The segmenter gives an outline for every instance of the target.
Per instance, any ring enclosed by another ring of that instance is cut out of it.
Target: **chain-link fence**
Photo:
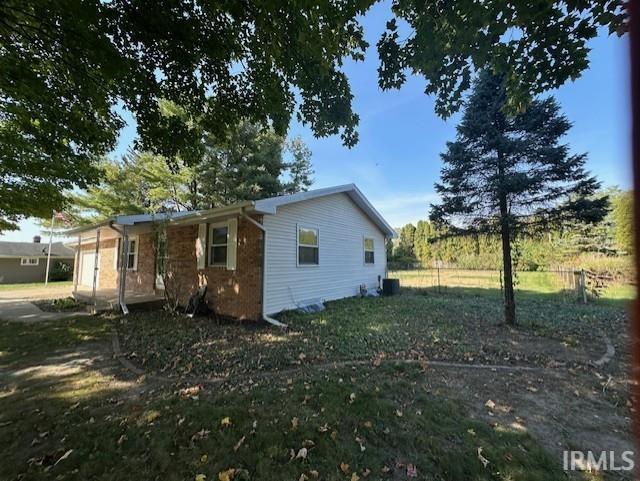
[[[555,270],[539,271],[514,271],[514,286],[517,292],[527,292],[541,294],[552,294],[585,302],[593,298],[601,297],[612,289],[627,288],[634,288],[627,283],[617,280],[609,276],[599,275],[589,271],[574,269],[559,268]],[[390,267],[388,277],[400,279],[400,285],[405,288],[424,289],[437,293],[456,292],[472,292],[477,290],[479,293],[500,295],[504,286],[503,272],[499,270],[485,270],[463,269],[446,267],[420,267],[404,266],[400,268],[396,266]]]

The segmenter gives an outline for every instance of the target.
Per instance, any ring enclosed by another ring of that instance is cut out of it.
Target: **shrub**
[[[62,261],[55,261],[50,270],[49,275],[49,280],[54,281],[62,281],[71,280],[73,271],[71,265]]]

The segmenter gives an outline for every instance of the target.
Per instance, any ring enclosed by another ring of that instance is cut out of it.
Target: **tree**
[[[296,138],[289,142],[270,129],[262,129],[255,125],[244,122],[231,132],[220,146],[215,145],[209,135],[204,158],[195,166],[185,166],[179,159],[171,161],[163,157],[146,152],[132,152],[119,161],[107,160],[99,164],[103,174],[101,184],[89,187],[84,193],[71,193],[71,209],[66,210],[66,219],[76,224],[91,222],[121,214],[134,214],[150,212],[182,211],[217,207],[240,201],[257,199],[306,190],[311,184],[311,153],[303,142]]]
[[[202,158],[199,134],[192,121],[163,116],[158,101],[165,98],[181,106],[208,131],[220,137],[243,119],[273,127],[277,135],[285,135],[292,114],[318,136],[340,134],[345,145],[352,146],[357,140],[357,116],[351,109],[351,89],[342,68],[344,58],[362,59],[367,46],[358,19],[369,8],[371,1],[270,2],[146,1],[7,0],[0,3],[0,214],[2,218],[0,229],[15,228],[15,222],[25,215],[49,217],[52,208],[61,208],[64,201],[62,192],[75,186],[82,188],[100,181],[95,162],[113,149],[123,122],[120,112],[125,109],[132,113],[138,126],[139,141],[136,149],[164,155],[169,159],[179,155],[188,166]]]
[[[619,192],[613,199],[612,204],[612,214],[614,225],[615,240],[619,249],[627,253],[633,253],[634,249],[633,206],[633,191]]]
[[[505,288],[505,322],[515,325],[516,319],[512,269],[512,242],[517,232],[537,232],[570,221],[597,222],[607,214],[608,197],[592,197],[600,184],[584,170],[586,155],[571,155],[567,145],[559,143],[572,124],[559,112],[559,106],[553,98],[533,99],[527,111],[514,115],[505,114],[504,107],[507,100],[505,80],[484,71],[474,86],[461,121],[457,128],[457,139],[447,143],[447,150],[441,156],[444,166],[441,173],[441,182],[436,184],[436,191],[441,195],[441,204],[432,206],[429,218],[439,226],[456,233],[489,232],[499,233],[501,238]]]
[[[392,9],[396,17],[388,22],[386,30],[377,45],[381,63],[379,69],[379,84],[382,89],[398,88],[407,80],[407,73],[422,75],[427,80],[426,93],[436,95],[436,112],[446,118],[461,107],[463,95],[471,86],[474,73],[485,69],[505,78],[506,104],[513,110],[519,110],[527,104],[531,96],[558,87],[570,79],[574,80],[589,66],[587,42],[598,35],[598,27],[607,27],[610,34],[624,35],[628,28],[628,13],[622,0],[595,0],[576,2],[556,0],[544,0],[537,2],[518,0],[507,2],[496,0],[460,2],[393,0]]]

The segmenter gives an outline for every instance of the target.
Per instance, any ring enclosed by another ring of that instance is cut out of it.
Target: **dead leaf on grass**
[[[350,468],[349,464],[342,462],[340,464],[340,469],[344,474],[348,474],[350,472]]]
[[[221,427],[230,427],[232,424],[230,417],[224,417],[221,421],[220,423]]]
[[[484,468],[486,468],[489,463],[489,460],[485,458],[482,454],[483,449],[482,447],[478,447],[477,452],[477,456],[480,461],[483,465]]]
[[[239,441],[235,444],[234,449],[233,447],[234,452],[238,451],[238,450],[242,445],[244,442],[246,438],[246,436],[242,436]]]
[[[293,417],[291,421],[291,429],[292,431],[296,431],[298,429],[299,425],[299,418],[297,417]]]
[[[54,463],[54,467],[56,465],[70,456],[73,451],[73,449],[71,449],[67,451]]]

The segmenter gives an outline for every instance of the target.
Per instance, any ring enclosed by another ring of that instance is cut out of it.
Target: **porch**
[[[118,299],[118,293],[117,289],[97,289],[94,298],[92,289],[88,289],[78,286],[78,289],[72,294],[76,299],[95,306],[95,311],[115,310],[119,310]],[[157,307],[161,307],[164,301],[164,295],[162,291],[150,292],[138,292],[127,290],[124,297],[125,303],[130,310],[140,308]]]

